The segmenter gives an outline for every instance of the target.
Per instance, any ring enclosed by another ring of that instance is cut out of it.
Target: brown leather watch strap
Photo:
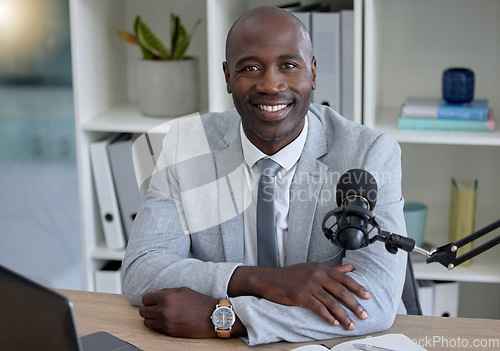
[[[230,303],[229,299],[221,299],[218,304],[218,306],[229,307],[231,307],[231,303]]]
[[[229,330],[219,330],[219,329],[216,331],[219,338],[231,338],[231,335]]]

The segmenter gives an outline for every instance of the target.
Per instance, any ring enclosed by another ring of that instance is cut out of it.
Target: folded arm
[[[182,304],[184,316],[197,322],[203,321],[204,331],[198,337],[215,336],[209,317],[218,300],[229,295],[238,319],[233,335],[247,335],[247,342],[251,345],[285,340],[295,342],[324,339],[339,336],[351,336],[385,330],[392,324],[401,302],[401,292],[404,279],[406,255],[387,253],[382,243],[377,243],[365,248],[346,253],[340,264],[350,264],[354,269],[344,267],[340,270],[315,263],[267,270],[263,267],[245,267],[239,262],[227,262],[219,226],[215,225],[201,231],[191,230],[182,199],[181,181],[187,178],[190,174],[180,175],[174,161],[168,159],[165,165],[174,165],[153,176],[150,194],[137,215],[123,264],[123,292],[133,304],[154,307],[141,310],[150,327],[172,335],[196,337],[192,334],[181,334],[179,330],[187,330],[189,323],[183,324],[173,332],[170,328],[162,329],[161,325],[166,326],[169,313],[161,315],[165,310],[172,311],[173,301],[194,300],[202,303]],[[387,172],[389,179],[378,178],[379,200],[375,213],[384,229],[402,234],[402,201],[400,187],[400,174],[399,151],[394,143],[386,144],[382,141],[371,147],[376,151],[359,165],[371,170],[370,166],[377,165],[376,169]],[[174,138],[168,138],[174,145],[164,145],[164,150],[178,149]],[[150,312],[163,305],[158,315]],[[194,313],[197,305],[199,314]]]

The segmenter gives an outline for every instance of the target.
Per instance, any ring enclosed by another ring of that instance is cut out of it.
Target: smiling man
[[[233,27],[228,35],[226,50],[226,60],[223,64],[228,93],[232,94],[235,106],[241,117],[245,134],[257,148],[269,155],[274,154],[295,139],[304,128],[304,119],[310,104],[312,91],[315,87],[316,64],[309,36],[304,26],[293,17],[291,26],[289,16],[272,15],[272,11],[279,14],[279,10],[261,9],[250,13]],[[263,27],[263,16],[270,18],[269,22]]]
[[[275,7],[260,7],[246,13],[236,21],[228,35],[223,73],[236,110],[175,120],[163,142],[163,149],[145,201],[136,218],[123,263],[123,285],[125,294],[133,304],[142,305],[140,312],[146,326],[172,336],[198,338],[239,336],[250,345],[284,340],[294,342],[358,335],[384,330],[391,326],[397,313],[405,313],[401,298],[406,266],[406,255],[390,255],[380,242],[359,250],[346,251],[332,245],[323,235],[321,223],[326,213],[334,208],[336,184],[342,173],[353,168],[366,169],[375,176],[379,189],[377,208],[373,211],[384,230],[405,234],[402,208],[400,150],[398,144],[389,137],[347,120],[328,107],[311,104],[311,92],[315,89],[316,65],[308,32],[299,20],[290,13]],[[272,188],[266,188],[273,203],[271,210],[260,211],[261,184],[264,177]],[[260,166],[261,159],[276,166],[274,172]],[[272,224],[259,230],[269,217]],[[270,261],[261,254],[270,252]]]

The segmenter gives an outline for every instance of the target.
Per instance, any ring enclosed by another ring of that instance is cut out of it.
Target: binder
[[[341,109],[339,112],[346,118],[350,120],[354,120],[354,64],[355,60],[354,55],[354,10],[341,10],[340,13],[341,41],[341,68],[340,72],[341,76],[341,86],[340,90],[341,100]]]
[[[341,112],[340,83],[340,14],[337,12],[311,12],[311,27],[312,41],[315,55],[317,60],[316,81],[316,90],[313,91],[312,98],[313,103],[328,105],[338,112]]]
[[[300,5],[300,3],[293,4],[287,5],[280,7],[286,10],[293,13],[304,25],[308,31],[312,39],[311,26],[311,13],[314,11],[326,11],[328,8],[328,6],[324,6],[319,3],[315,3],[308,5]]]
[[[107,150],[107,145],[117,136],[113,136],[102,141],[94,142],[90,144],[90,154],[95,187],[102,226],[105,242],[108,248],[119,250],[125,248],[125,239],[122,224],[120,218],[120,214],[108,155]]]
[[[121,134],[107,145],[107,150],[119,209],[121,221],[126,240],[130,237],[134,220],[138,210],[144,199],[137,184],[132,155],[132,146],[133,142],[131,133]]]

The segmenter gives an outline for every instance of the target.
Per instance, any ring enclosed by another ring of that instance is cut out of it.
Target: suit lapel
[[[317,159],[326,154],[327,150],[326,138],[323,127],[317,118],[309,111],[309,129],[305,146],[297,165],[297,169],[291,187],[291,193],[286,250],[285,265],[291,265],[307,261],[308,250],[312,226],[322,186],[325,180],[329,167]],[[243,213],[245,206],[243,199],[243,183],[244,179],[243,166],[244,161],[239,130],[239,118],[238,122],[231,125],[223,138],[213,150],[218,182],[219,201],[227,201],[228,195],[233,203],[231,216],[227,212],[227,203],[219,204],[219,215],[221,219],[221,232],[225,258],[229,262],[244,262],[244,242]]]
[[[329,167],[317,159],[326,154],[327,150],[326,139],[322,125],[316,117],[309,111],[308,118],[309,128],[306,143],[303,151],[298,163],[296,172],[291,185],[290,194],[290,205],[288,221],[288,233],[286,245],[286,250],[285,265],[291,265],[299,263],[306,262],[308,253],[309,244],[315,212],[321,195],[320,191],[325,180]]]
[[[216,168],[218,183],[219,215],[221,232],[225,258],[229,262],[243,262],[244,258],[244,246],[243,213],[244,209],[243,202],[243,183],[244,179],[243,166],[243,155],[241,145],[239,130],[239,118],[237,123],[235,123],[229,127],[225,137],[220,142],[219,148],[213,151]]]

